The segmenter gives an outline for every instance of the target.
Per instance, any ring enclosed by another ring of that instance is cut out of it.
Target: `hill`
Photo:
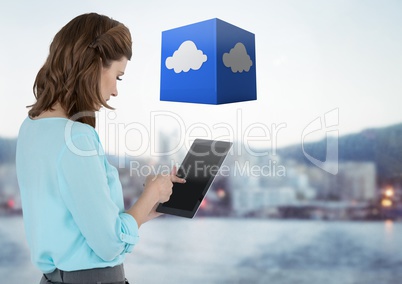
[[[355,134],[351,134],[339,137],[338,141],[334,138],[324,139],[318,142],[308,143],[304,144],[304,151],[313,157],[322,161],[326,159],[326,154],[327,144],[334,143],[338,143],[338,157],[339,161],[371,161],[375,163],[377,170],[377,174],[379,181],[402,180],[402,123],[397,125],[381,128],[373,128],[367,129]],[[279,155],[284,158],[290,158],[302,163],[312,165],[304,155],[301,145],[293,145],[278,150]]]

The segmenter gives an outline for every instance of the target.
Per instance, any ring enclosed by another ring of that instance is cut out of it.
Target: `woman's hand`
[[[163,214],[155,211],[159,203],[163,203],[168,201],[172,193],[173,183],[186,183],[185,179],[176,176],[177,170],[175,166],[174,166],[170,175],[165,175],[149,176],[146,178],[144,192],[137,201],[127,212],[133,216],[136,220],[139,227],[144,223],[159,216]]]
[[[170,175],[171,179],[172,182],[175,183],[184,183],[187,181],[183,178],[181,178],[177,177],[177,170],[176,166],[174,166]]]
[[[168,201],[172,192],[173,183],[186,183],[185,179],[177,177],[177,170],[176,166],[174,166],[170,175],[166,175],[148,176],[146,179],[144,192],[147,191],[155,191],[158,197],[158,203],[163,203]]]
[[[169,196],[165,201],[163,201],[157,202],[153,207],[151,211],[149,212],[148,217],[146,221],[148,221],[160,216],[164,214],[156,211],[157,206],[158,208],[159,203],[162,203],[168,201],[170,197],[171,193],[171,190]],[[177,169],[175,165],[170,175],[170,179],[171,183],[185,183],[186,181],[185,179],[177,177]],[[151,178],[150,176],[149,178]]]
[[[173,183],[172,183],[170,175],[158,175],[154,176],[148,176],[146,179],[144,186],[145,186],[144,190],[144,194],[149,194],[154,197],[154,198],[157,202],[158,203],[162,203],[168,201],[172,192]]]

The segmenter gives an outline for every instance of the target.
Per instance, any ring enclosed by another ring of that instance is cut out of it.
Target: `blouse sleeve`
[[[95,138],[88,135],[81,135],[73,138],[67,142],[67,146],[61,154],[58,161],[57,170],[61,196],[71,214],[76,225],[85,239],[88,245],[94,252],[98,256],[105,261],[111,261],[121,254],[131,252],[134,246],[138,241],[138,226],[134,218],[129,214],[120,212],[118,207],[111,197],[108,183],[106,170],[103,158],[99,153],[100,144]]]

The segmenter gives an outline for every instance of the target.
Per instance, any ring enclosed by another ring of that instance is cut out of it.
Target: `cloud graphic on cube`
[[[231,68],[232,72],[234,73],[238,72],[242,73],[244,71],[248,72],[253,64],[252,60],[251,60],[243,43],[239,42],[229,51],[231,52],[227,53],[223,53],[223,62],[226,67]]]
[[[203,54],[203,50],[198,50],[197,47],[193,41],[187,40],[180,45],[179,49],[175,51],[171,57],[167,57],[165,61],[165,66],[169,69],[174,69],[174,73],[187,72],[191,69],[196,70],[200,69],[203,63],[207,61],[207,55]]]

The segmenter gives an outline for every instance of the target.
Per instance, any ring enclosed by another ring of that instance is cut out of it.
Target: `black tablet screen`
[[[216,148],[204,145],[194,145],[192,148],[192,155],[187,157],[177,172],[177,176],[186,178],[186,184],[175,183],[173,187],[173,192],[168,202],[164,202],[163,206],[183,210],[192,211],[197,204],[197,202],[201,202],[204,196],[206,188],[205,186],[217,173],[222,159],[222,155],[219,155],[219,148]]]

